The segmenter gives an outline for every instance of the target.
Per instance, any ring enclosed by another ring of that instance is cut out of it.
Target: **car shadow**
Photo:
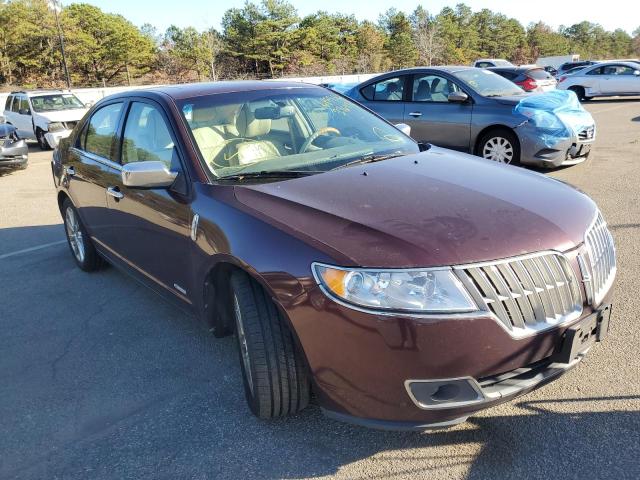
[[[623,97],[601,98],[595,98],[590,100],[586,102],[582,102],[583,105],[608,104],[635,102],[640,101],[640,96],[631,96],[627,97]]]

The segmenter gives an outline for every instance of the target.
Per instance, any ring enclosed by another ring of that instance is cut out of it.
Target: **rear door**
[[[399,76],[389,77],[375,83],[370,84],[361,89],[360,93],[367,101],[365,102],[366,106],[377,113],[388,121],[395,124],[403,122],[406,104],[405,99],[407,94],[406,89],[408,75],[401,75]]]
[[[120,177],[114,178],[108,187],[110,193],[107,200],[112,216],[111,229],[112,235],[117,239],[115,248],[120,259],[153,285],[161,287],[160,292],[169,292],[190,305],[196,290],[190,284],[190,273],[192,242],[190,236],[192,216],[188,184],[182,162],[183,154],[176,146],[177,142],[168,117],[159,104],[147,99],[136,99],[129,104],[120,144],[120,156],[121,164],[155,160],[164,162],[170,170],[177,172],[185,189],[171,188],[135,188],[124,186]]]
[[[116,139],[125,103],[121,100],[106,104],[94,111],[75,140],[74,146],[70,150],[64,166],[66,177],[69,183],[68,190],[72,200],[77,209],[86,228],[100,250],[109,256],[115,247],[115,237],[111,228],[111,219],[106,200],[107,188],[120,179],[120,166],[116,161]]]
[[[411,136],[418,141],[432,143],[438,146],[464,151],[469,151],[471,123],[473,105],[471,100],[464,103],[454,103],[448,101],[448,94],[462,90],[455,82],[444,76],[434,73],[414,74],[410,85],[410,99],[405,110],[404,122],[411,126]]]

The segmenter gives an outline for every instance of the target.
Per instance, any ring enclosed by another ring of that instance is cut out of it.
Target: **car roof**
[[[592,65],[587,66],[589,67],[593,67],[598,68],[603,66],[618,65],[622,65],[634,68],[638,68],[638,64],[636,62],[626,61],[617,61],[613,60],[615,61],[606,61],[598,62]]]
[[[323,88],[321,86],[295,81],[259,81],[242,80],[238,81],[226,81],[184,84],[160,86],[125,92],[121,95],[133,94],[138,95],[143,92],[160,93],[168,96],[175,100],[211,95],[261,90],[289,89],[298,88]]]
[[[64,93],[68,94],[73,93],[68,90],[56,89],[37,89],[35,90],[24,90],[14,91],[10,92],[11,95],[15,95],[22,94],[32,97],[43,95],[60,94]]]
[[[530,66],[499,67],[488,67],[487,70],[496,71],[505,71],[523,73],[533,70],[544,70],[544,67],[529,65]]]
[[[373,78],[377,78],[381,76],[388,76],[393,74],[398,75],[403,75],[415,73],[419,73],[425,70],[435,71],[439,71],[447,73],[455,73],[460,71],[464,71],[471,70],[475,71],[480,70],[476,67],[471,66],[451,65],[446,66],[421,66],[402,69],[397,70],[373,77],[367,80],[367,82]]]

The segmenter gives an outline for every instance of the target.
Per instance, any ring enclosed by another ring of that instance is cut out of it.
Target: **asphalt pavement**
[[[640,259],[640,100],[596,100],[587,104],[598,124],[597,143],[588,162],[548,173],[589,193],[600,206],[616,240],[619,268],[611,330],[606,342],[595,346],[583,363],[554,383],[509,403],[489,410],[452,429],[427,433],[382,432],[343,424],[324,418],[315,404],[294,418],[267,422],[252,417],[243,398],[238,357],[233,338],[216,339],[196,321],[112,267],[90,275],[77,269],[70,255],[56,204],[49,163],[51,154],[31,145],[29,169],[0,175],[0,479],[124,479],[395,478],[639,479],[640,471]]]

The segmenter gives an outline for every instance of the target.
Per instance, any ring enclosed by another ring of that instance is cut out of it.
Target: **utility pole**
[[[64,40],[62,28],[60,22],[58,9],[63,7],[58,7],[58,0],[49,0],[49,6],[53,9],[55,16],[59,37],[61,51],[64,71],[68,90],[71,89],[71,83],[70,76],[68,71],[66,58],[64,44]]]

